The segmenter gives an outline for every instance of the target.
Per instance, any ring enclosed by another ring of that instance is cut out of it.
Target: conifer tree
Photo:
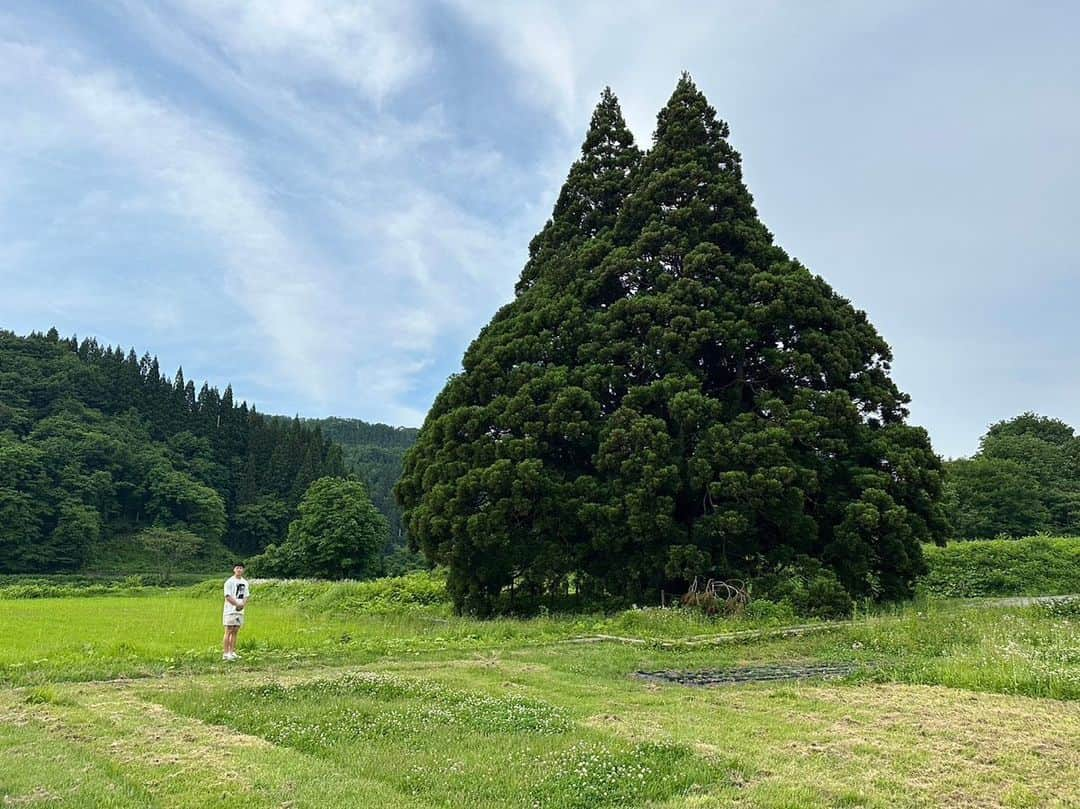
[[[181,429],[187,422],[192,414],[188,409],[185,395],[186,381],[183,373],[182,366],[179,366],[170,393],[170,421],[174,429]]]
[[[582,478],[590,468],[597,406],[581,385],[581,374],[573,367],[576,345],[584,338],[586,315],[579,302],[563,290],[575,273],[576,254],[609,230],[630,186],[630,178],[640,156],[612,92],[605,90],[595,111],[578,160],[571,169],[550,220],[530,245],[530,259],[522,274],[517,300],[502,309],[465,353],[464,373],[449,382],[430,412],[418,446],[408,454],[397,495],[407,510],[411,531],[431,558],[450,565],[449,585],[459,606],[474,612],[489,612],[496,594],[519,579],[526,595],[561,589],[577,565],[575,539],[584,530],[576,522],[588,480]],[[552,502],[563,502],[564,508],[550,509]]]
[[[940,464],[923,430],[905,424],[907,398],[889,379],[890,350],[863,314],[777,246],[757,215],[725,125],[685,74],[658,119],[653,149],[640,158],[607,91],[551,220],[533,242],[515,300],[500,311],[467,351],[462,370],[440,394],[407,461],[397,492],[413,536],[431,559],[449,565],[451,591],[459,610],[492,610],[504,589],[520,586],[553,595],[572,577],[578,587],[631,600],[682,586],[694,575],[743,576],[808,556],[826,562],[853,596],[905,596],[923,567],[919,543],[941,537]]]
[[[194,380],[188,380],[183,390],[185,412],[190,416],[195,414],[198,406],[194,383]]]
[[[919,542],[941,536],[940,465],[923,430],[904,425],[906,398],[889,379],[890,349],[860,312],[781,250],[758,218],[742,178],[740,157],[727,140],[729,132],[687,75],[659,116],[655,141],[614,231],[619,248],[608,255],[590,288],[590,299],[597,308],[595,345],[602,360],[619,370],[610,386],[612,410],[595,460],[608,485],[595,505],[597,556],[615,563],[604,575],[612,588],[621,579],[632,594],[665,585],[678,559],[697,558],[702,573],[743,574],[741,560],[783,561],[797,554],[826,559],[853,595],[904,596],[923,567]]]
[[[517,286],[519,293],[535,283],[546,272],[554,282],[568,280],[566,258],[584,243],[605,231],[612,226],[630,188],[630,178],[641,160],[641,154],[623,118],[618,101],[610,88],[605,88],[595,109],[581,151],[581,156],[572,166],[555,205],[552,216],[530,244],[530,255]]]

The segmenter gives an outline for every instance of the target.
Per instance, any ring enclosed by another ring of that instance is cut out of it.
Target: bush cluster
[[[754,580],[753,588],[756,598],[754,603],[762,598],[780,605],[787,605],[798,615],[809,618],[835,619],[849,617],[854,610],[854,601],[837,577],[834,571],[815,559],[801,556]]]
[[[1019,540],[993,540],[950,543],[947,547],[926,547],[925,552],[930,571],[921,583],[921,587],[927,594],[951,597],[965,597],[1068,594],[1080,592],[1080,538],[1054,538],[1038,536]]]

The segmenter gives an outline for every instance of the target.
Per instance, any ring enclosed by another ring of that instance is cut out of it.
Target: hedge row
[[[955,542],[944,547],[926,546],[925,553],[930,571],[921,581],[921,589],[932,596],[961,597],[1080,594],[1080,537],[1058,538],[1037,536],[1018,540],[998,540]]]

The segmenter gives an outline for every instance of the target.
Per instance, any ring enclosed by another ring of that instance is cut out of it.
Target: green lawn
[[[1080,633],[1074,607],[1003,608],[986,602],[930,601],[789,637],[776,636],[776,618],[713,620],[672,611],[640,610],[617,615],[480,622],[451,617],[441,605],[365,612],[353,591],[284,585],[252,603],[237,665],[218,659],[220,603],[209,588],[130,595],[0,601],[0,806],[200,807],[242,801],[246,806],[533,807],[993,807],[1080,807]],[[853,662],[859,669],[844,680],[766,683],[701,689],[641,681],[633,672],[812,662]],[[625,639],[571,642],[600,634]],[[764,629],[762,637],[729,634]]]
[[[220,658],[220,607],[215,602],[205,603],[182,597],[107,597],[0,601],[0,631],[6,639],[0,650],[0,679],[18,682],[42,682],[58,679],[110,679],[123,676],[136,677],[209,666]],[[294,609],[268,606],[245,634],[246,647],[255,655],[273,653],[280,659],[293,659],[319,652],[320,647],[330,645],[335,634],[343,635],[348,625],[336,620],[315,621]]]

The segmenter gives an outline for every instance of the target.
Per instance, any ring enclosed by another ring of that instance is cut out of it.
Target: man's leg
[[[223,645],[223,655],[227,655],[229,652],[230,634],[231,628],[227,626],[224,628]]]
[[[227,653],[232,654],[235,650],[237,631],[237,626],[229,626],[227,629],[226,639]]]

